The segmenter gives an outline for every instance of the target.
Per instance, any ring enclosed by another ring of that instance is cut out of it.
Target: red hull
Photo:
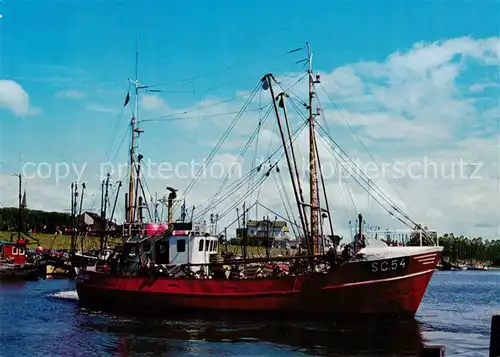
[[[159,313],[163,310],[180,309],[279,312],[295,312],[329,314],[361,314],[414,316],[417,311],[441,254],[442,247],[415,247],[414,251],[399,256],[392,254],[391,259],[348,262],[327,274],[313,274],[271,279],[239,280],[189,279],[183,278],[120,276],[96,272],[81,272],[77,278],[77,290],[81,304],[102,309],[110,308],[128,311],[137,310],[150,310]],[[397,266],[405,256],[407,260],[402,268]],[[389,268],[392,263],[394,270]]]

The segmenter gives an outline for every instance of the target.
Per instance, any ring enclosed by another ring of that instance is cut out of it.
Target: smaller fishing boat
[[[490,269],[486,266],[481,264],[474,264],[467,267],[467,270],[483,271],[487,271]]]
[[[19,239],[15,242],[8,242],[4,241],[0,242],[0,280],[38,280],[40,275],[38,266],[32,263],[28,263],[26,258],[27,248],[27,240]]]

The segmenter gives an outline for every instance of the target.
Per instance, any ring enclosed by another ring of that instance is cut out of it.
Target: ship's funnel
[[[176,198],[177,196],[176,191],[177,193],[177,190],[171,187],[169,187],[165,188],[169,191],[170,191],[168,198],[168,224],[171,224],[173,221],[173,202]]]

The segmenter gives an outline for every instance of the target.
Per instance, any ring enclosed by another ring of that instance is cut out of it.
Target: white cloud
[[[69,90],[62,90],[56,93],[55,96],[56,98],[65,99],[80,99],[85,98],[85,93],[81,92],[82,91],[71,89],[67,89]]]
[[[500,83],[496,82],[480,82],[474,84],[469,87],[469,91],[473,93],[477,93],[482,92],[487,88],[498,88],[500,87]]]
[[[41,109],[31,105],[29,95],[26,91],[20,84],[12,80],[0,79],[0,108],[4,108],[10,111],[17,116],[37,115],[41,110]]]
[[[115,112],[116,110],[112,108],[100,104],[94,103],[88,103],[85,108],[88,110],[99,112],[108,113]]]

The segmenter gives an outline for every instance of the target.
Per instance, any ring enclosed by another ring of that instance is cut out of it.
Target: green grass
[[[38,239],[40,243],[43,248],[49,248],[59,250],[67,249],[69,250],[71,246],[71,235],[60,235],[56,236],[53,234],[32,234],[33,238]],[[95,248],[99,248],[100,242],[100,237],[85,237],[83,243],[84,250]],[[0,231],[0,241],[9,241],[10,237],[13,232]],[[121,239],[117,238],[109,239],[107,243],[111,246],[121,242]],[[28,237],[26,238],[30,241],[28,246],[31,248],[36,248],[37,244],[36,241],[32,240]],[[79,238],[77,242],[77,250],[81,249],[81,239]],[[17,239],[17,233],[14,237],[14,239]]]

